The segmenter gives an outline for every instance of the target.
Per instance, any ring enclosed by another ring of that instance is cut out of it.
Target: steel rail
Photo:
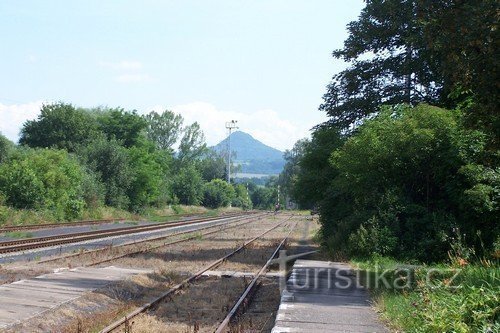
[[[291,219],[292,215],[276,225],[246,242],[228,254],[216,260],[191,276],[185,279],[167,291],[163,293],[152,301],[151,301],[131,312],[124,317],[112,323],[100,331],[100,333],[108,333],[113,331],[134,317],[152,308],[171,295],[187,286],[193,281],[199,278],[203,273],[216,267],[224,262],[229,258],[239,252],[250,244],[263,236],[279,227]]]
[[[276,248],[271,256],[264,265],[254,277],[235,304],[221,323],[215,331],[215,333],[222,333],[227,327],[231,321],[238,312],[240,308],[245,302],[257,284],[258,279],[265,273],[274,257],[278,254],[278,252],[284,245],[297,224],[297,222],[294,226]]]
[[[116,236],[166,229],[182,226],[195,224],[223,219],[229,219],[248,214],[236,214],[230,216],[207,218],[203,218],[186,221],[182,221],[169,223],[164,223],[145,226],[138,226],[118,228],[110,230],[99,230],[86,232],[72,233],[52,236],[42,237],[0,242],[0,253],[17,252],[27,250],[78,242]]]
[[[203,233],[202,236],[208,235],[217,232],[219,232],[245,224],[252,223],[267,215],[267,213],[263,213],[261,214],[239,217],[235,220],[228,222],[221,222],[217,224],[203,227],[198,229],[181,231],[166,235],[138,240],[136,240],[112,246],[113,249],[150,242],[154,242],[178,236],[185,234],[194,233],[204,230],[214,228],[225,226],[225,227],[214,231]],[[162,247],[182,242],[191,240],[199,236],[195,235],[190,237],[175,241],[153,246],[146,249],[128,252],[120,255],[87,265],[85,266],[94,266],[101,263],[110,261],[130,255],[132,255],[150,251]],[[52,258],[45,259],[35,262],[38,264],[42,264],[90,254],[94,253],[107,251],[110,247],[108,246],[91,250],[85,250],[81,252],[68,254]],[[228,224],[237,222],[237,224],[228,225]]]
[[[0,227],[0,233],[10,232],[14,231],[25,230],[33,230],[50,229],[62,227],[67,227],[92,225],[105,224],[109,223],[126,221],[128,219],[122,218],[111,218],[109,219],[83,220],[74,221],[70,222],[48,223],[39,224],[21,225],[6,226]],[[193,217],[203,215],[203,213],[199,214],[193,213],[187,214],[169,215],[159,216],[162,218],[175,218],[180,219]],[[218,216],[223,216],[231,213],[223,213]]]

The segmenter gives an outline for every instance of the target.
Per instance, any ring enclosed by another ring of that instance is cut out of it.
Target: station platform
[[[370,304],[368,291],[358,283],[355,274],[347,264],[343,263],[309,260],[297,260],[294,265],[290,276],[286,284],[286,288],[282,293],[281,302],[272,333],[298,332],[333,333],[350,332],[383,333],[390,332],[378,319],[376,313]]]

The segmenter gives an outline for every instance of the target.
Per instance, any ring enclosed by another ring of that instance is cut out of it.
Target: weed
[[[2,235],[9,238],[17,238],[15,239],[24,238],[32,238],[33,236],[33,234],[29,232],[17,231],[13,231],[11,232],[7,232]]]

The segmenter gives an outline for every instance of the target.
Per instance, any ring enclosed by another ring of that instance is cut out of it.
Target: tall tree
[[[469,125],[493,131],[496,138],[500,137],[500,116],[498,111],[499,89],[498,90],[500,60],[498,53],[500,46],[500,32],[498,25],[500,6],[498,0],[488,0],[468,1],[462,0],[442,1],[424,0],[427,9],[423,16],[424,27],[423,31],[426,44],[435,57],[441,64],[443,77],[447,78],[453,91],[452,97],[459,103],[465,102]]]
[[[326,112],[331,118],[330,123],[343,129],[349,129],[367,117],[379,111],[379,106],[385,104],[409,103],[414,105],[423,102],[440,104],[448,89],[441,75],[438,64],[426,48],[420,20],[422,7],[419,0],[368,0],[357,21],[351,22],[348,26],[349,35],[342,48],[333,52],[333,57],[351,64],[349,68],[335,75],[329,85],[320,109]]]
[[[27,145],[31,147],[49,147],[65,149],[71,152],[75,150],[79,145],[87,143],[98,135],[97,124],[91,115],[83,109],[76,109],[73,105],[61,102],[53,104],[43,105],[40,114],[36,120],[30,120],[24,123],[19,142],[22,145]]]
[[[0,133],[0,164],[6,160],[15,147],[13,143]]]
[[[173,146],[177,141],[182,129],[183,119],[180,114],[176,114],[166,109],[164,112],[160,114],[154,111],[145,116],[147,123],[147,135],[150,140],[154,142],[159,149],[166,150],[173,152]]]
[[[140,116],[139,116],[135,110],[131,111],[126,111],[121,108],[115,108],[113,109],[102,109],[100,114],[98,116],[99,127],[106,135],[108,139],[115,139],[123,143],[124,147],[131,147],[137,145],[140,141],[143,135],[143,131],[146,127],[146,121]]]
[[[205,136],[198,123],[194,121],[194,123],[184,128],[183,132],[183,136],[180,142],[179,149],[179,158],[183,161],[191,161],[200,158],[206,152],[207,148],[205,141]]]

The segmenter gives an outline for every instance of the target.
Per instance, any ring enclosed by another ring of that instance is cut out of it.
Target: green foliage
[[[82,192],[81,183],[84,176],[84,171],[75,159],[71,158],[65,151],[49,150],[24,150],[17,153],[7,162],[0,166],[0,191],[5,198],[5,202],[12,207],[32,209],[47,209],[53,212],[58,219],[79,217],[83,209]]]
[[[251,209],[252,207],[252,202],[250,198],[249,194],[246,188],[243,184],[236,184],[235,183],[234,188],[235,195],[232,201],[232,206],[236,207],[240,207],[245,210]]]
[[[312,140],[306,143],[297,162],[297,169],[292,179],[290,192],[293,199],[303,208],[312,208],[321,204],[328,190],[332,180],[338,174],[329,162],[329,159],[332,151],[342,146],[345,139],[335,128],[319,127],[312,133]]]
[[[335,75],[324,97],[324,103],[319,107],[331,117],[329,123],[345,130],[351,130],[353,125],[379,111],[379,107],[384,104],[393,105],[400,103],[409,103],[413,105],[423,102],[439,104],[447,94],[438,64],[429,51],[423,35],[423,26],[422,13],[428,14],[424,1],[368,0],[357,21],[350,22],[348,26],[349,37],[344,41],[344,47],[333,52],[334,57],[350,63],[351,67]]]
[[[14,143],[13,143],[0,133],[0,164],[8,159],[8,158],[13,151],[14,151],[15,147]]]
[[[366,122],[341,147],[333,152],[331,162],[336,175],[327,188],[320,206],[322,230],[326,243],[335,250],[367,255],[373,253],[425,260],[437,260],[446,257],[453,228],[457,227],[466,234],[467,245],[478,245],[481,240],[490,249],[499,231],[495,217],[498,213],[498,171],[477,164],[477,159],[483,155],[485,145],[481,133],[464,129],[461,123],[461,114],[421,104],[415,108],[405,107],[387,108],[376,117]],[[482,236],[480,240],[476,236],[479,231]]]
[[[457,271],[455,266],[444,265],[436,266],[409,266],[414,268],[416,281],[411,288],[403,290],[382,289],[372,290],[376,297],[378,306],[383,312],[383,316],[391,321],[396,328],[405,332],[496,332],[500,327],[500,314],[498,309],[500,290],[500,270],[497,264],[491,263],[465,265]],[[405,266],[383,257],[376,257],[376,260],[357,262],[358,266],[367,272],[374,271],[382,272],[386,270],[395,271]],[[433,271],[443,273],[430,275],[426,274]]]
[[[145,116],[147,124],[147,133],[148,139],[155,143],[157,148],[166,151],[173,152],[173,146],[177,141],[181,132],[183,120],[182,116],[180,114],[176,114],[166,109],[163,113],[159,114],[154,111]]]
[[[197,167],[200,171],[203,179],[208,182],[214,179],[227,179],[226,172],[226,162],[223,156],[219,154],[212,150],[208,150],[208,151],[202,158],[202,159],[197,162]]]
[[[136,111],[126,111],[121,108],[116,108],[114,109],[99,109],[97,115],[97,122],[98,120],[100,130],[105,134],[107,138],[119,141],[126,147],[131,147],[138,144],[143,137],[143,132],[148,124],[142,117],[138,115]]]
[[[79,149],[78,154],[82,160],[98,177],[99,181],[104,184],[104,204],[119,208],[127,208],[130,202],[127,193],[131,185],[133,173],[130,163],[129,155],[127,149],[120,145],[119,141],[113,140],[97,139],[85,147]]]
[[[193,165],[187,165],[179,170],[179,172],[173,177],[172,182],[172,188],[173,194],[181,204],[188,205],[196,205],[200,204],[203,198],[203,181],[200,174]]]
[[[205,141],[205,137],[202,130],[197,122],[196,122],[188,126],[183,129],[183,135],[180,142],[179,149],[179,159],[183,162],[191,162],[196,160],[203,156],[203,154],[207,151],[207,147]]]
[[[276,202],[276,197],[273,195],[274,193],[273,189],[266,187],[262,187],[260,186],[255,188],[255,190],[251,192],[251,198],[253,206],[254,207],[258,209],[272,209],[274,206]]]
[[[235,190],[231,185],[224,181],[220,179],[215,179],[204,185],[203,205],[210,208],[214,208],[227,207],[232,201],[235,197]]]
[[[43,105],[41,109],[41,113],[36,120],[31,120],[26,122],[21,130],[21,136],[19,142],[22,145],[27,145],[31,147],[47,147],[52,148],[65,149],[70,152],[75,151],[78,146],[87,143],[98,135],[97,124],[94,118],[87,112],[81,109],[76,109],[73,105],[64,103],[55,103],[57,104]]]
[[[139,211],[149,206],[158,205],[163,200],[165,204],[166,199],[169,195],[165,177],[165,163],[162,168],[162,163],[167,162],[162,158],[161,153],[147,147],[133,147],[128,150],[132,178],[130,186],[127,192],[130,202],[130,209],[133,211]]]

